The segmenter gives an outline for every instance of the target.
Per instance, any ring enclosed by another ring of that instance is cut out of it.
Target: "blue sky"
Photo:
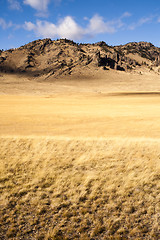
[[[158,0],[151,1],[147,0],[132,1],[126,0],[122,1],[118,0],[102,0],[100,1],[94,0],[18,0],[0,0],[0,49],[6,49],[18,47],[34,40],[42,38],[49,38],[53,39],[62,38],[66,38],[71,39],[77,42],[92,42],[104,41],[110,45],[119,45],[134,41],[146,41],[151,42],[155,45],[160,47],[160,1]]]

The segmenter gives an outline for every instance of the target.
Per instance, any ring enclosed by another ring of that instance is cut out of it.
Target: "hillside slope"
[[[93,44],[78,44],[72,41],[66,39],[62,39],[54,41],[50,39],[44,39],[42,40],[37,40],[16,49],[12,49],[5,51],[0,51],[0,72],[7,73],[21,73],[35,77],[43,76],[46,78],[63,76],[65,75],[69,76],[75,73],[81,74],[89,70],[94,71],[100,68],[104,70],[113,69],[123,71],[135,71],[140,68],[142,68],[146,71],[154,71],[159,73],[160,65],[160,49],[149,43],[145,42],[133,43],[129,43],[125,45],[115,46],[108,46],[105,42],[101,42]]]

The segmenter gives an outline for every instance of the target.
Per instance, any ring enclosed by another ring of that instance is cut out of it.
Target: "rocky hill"
[[[82,71],[88,69],[95,70],[101,67],[103,70],[112,69],[122,71],[135,71],[143,67],[147,71],[154,71],[160,74],[160,48],[156,47],[150,43],[146,42],[141,42],[137,43],[135,42],[124,45],[116,46],[109,46],[104,42],[100,42],[93,44],[78,44],[72,41],[66,39],[62,39],[54,41],[50,39],[45,39],[43,40],[37,40],[16,49],[12,49],[5,51],[0,51],[0,72],[13,73],[21,73],[30,75],[36,77],[40,76],[44,76],[45,78],[56,77],[64,75],[70,75],[77,71]]]

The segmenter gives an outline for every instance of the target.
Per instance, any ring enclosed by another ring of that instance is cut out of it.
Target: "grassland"
[[[126,93],[104,94],[100,93],[96,94],[91,93],[85,94],[55,94],[51,96],[7,96],[0,96],[0,135],[18,135],[25,136],[23,135],[48,136],[91,137],[139,137],[160,138],[160,92],[154,93],[143,93]]]
[[[56,94],[47,97],[33,96],[0,96],[0,193],[0,239],[7,239],[91,239],[151,239],[158,240],[160,235],[160,149],[160,97],[158,93],[130,94],[113,94],[88,94]]]
[[[160,200],[159,196],[160,188],[160,155],[159,140],[142,140],[119,139],[97,140],[90,139],[84,140],[80,139],[58,138],[12,138],[1,138],[0,144],[1,152],[0,156],[1,162],[1,176],[0,180],[1,184],[1,238],[4,239],[112,239],[158,239],[159,233],[159,224]]]

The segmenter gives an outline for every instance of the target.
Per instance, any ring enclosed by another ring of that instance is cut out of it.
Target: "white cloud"
[[[147,23],[148,23],[152,22],[153,16],[149,17],[145,17],[140,19],[135,23],[133,23],[127,28],[130,30],[135,30],[136,28],[141,26]]]
[[[34,24],[30,22],[25,22],[24,28],[29,31],[31,31],[33,30],[37,36],[44,37],[44,38],[47,37],[54,38],[56,37],[74,39],[80,39],[83,35],[83,30],[74,20],[71,16],[68,16],[63,19],[61,19],[57,25],[47,21],[41,21],[39,20]]]
[[[132,15],[128,12],[126,12],[119,17],[119,18],[112,20],[108,21],[104,21],[103,17],[102,17],[97,14],[95,15],[89,20],[89,24],[86,30],[86,32],[91,33],[89,34],[93,35],[101,33],[108,33],[112,34],[116,32],[116,31],[124,26],[123,18],[129,17]],[[87,20],[87,18],[84,19]]]
[[[50,0],[24,0],[23,3],[30,6],[31,7],[35,9],[40,12],[46,12],[48,8],[48,3],[49,5]]]
[[[102,17],[97,14],[92,17],[91,19],[85,18],[85,20],[89,22],[88,23],[85,28],[84,26],[83,29],[71,16],[67,16],[59,21],[57,24],[52,23],[52,22],[37,20],[35,24],[31,22],[26,22],[23,26],[23,28],[29,31],[33,31],[36,35],[38,37],[48,38],[46,37],[55,38],[67,38],[75,40],[83,39],[81,38],[86,37],[92,37],[98,34],[108,33],[111,34],[115,33],[118,29],[122,28],[124,24],[122,20],[123,18],[131,16],[128,14],[130,13],[125,13],[117,19],[112,21],[105,21]]]
[[[15,10],[20,10],[21,8],[19,1],[15,0],[8,0],[9,6],[10,9]]]
[[[95,15],[89,20],[89,24],[85,32],[89,34],[93,34],[93,35],[101,33],[113,33],[117,30],[115,30],[115,26],[109,22],[105,22],[102,17],[96,14],[97,15]]]
[[[160,16],[158,19],[158,23],[160,23]]]
[[[31,31],[35,29],[35,25],[33,23],[29,22],[25,22],[24,27],[25,30]]]
[[[71,16],[68,16],[66,17],[60,21],[57,27],[55,28],[57,28],[57,32],[59,36],[63,38],[66,37],[66,38],[79,39],[81,38],[83,34],[83,30],[74,20]]]
[[[2,29],[4,29],[4,30],[13,26],[13,25],[11,21],[7,23],[3,18],[0,18],[0,27],[1,25]]]

